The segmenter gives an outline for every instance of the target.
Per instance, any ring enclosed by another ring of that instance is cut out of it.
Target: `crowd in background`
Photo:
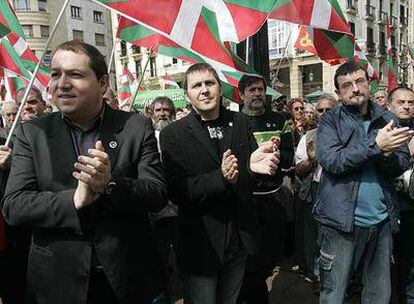
[[[414,111],[414,93],[411,89],[399,87],[388,94],[382,89],[371,96],[366,91],[368,79],[364,70],[352,65],[337,75],[336,86],[340,101],[330,94],[323,95],[312,101],[286,97],[270,100],[265,95],[266,82],[258,76],[243,76],[238,87],[242,103],[239,116],[233,116],[220,105],[216,116],[209,120],[204,117],[210,110],[199,104],[198,94],[215,97],[222,102],[217,75],[207,66],[187,72],[186,94],[191,100],[187,108],[176,108],[169,98],[161,96],[155,99],[138,115],[150,117],[164,166],[169,193],[168,201],[161,210],[152,210],[149,215],[164,273],[171,277],[173,271],[182,271],[181,279],[184,283],[184,297],[190,303],[208,303],[213,289],[218,303],[268,303],[268,279],[285,256],[291,256],[295,262],[291,270],[300,272],[304,280],[312,284],[315,293],[321,293],[321,303],[341,303],[346,295],[362,292],[362,300],[375,299],[368,277],[372,276],[369,264],[374,262],[383,231],[382,225],[392,226],[392,208],[401,208],[398,227],[389,242],[395,242],[385,258],[392,258],[391,271],[373,270],[377,276],[389,276],[392,284],[393,300],[402,303],[414,303],[414,248],[411,243],[414,224],[413,202],[408,189],[410,181],[396,173],[392,189],[375,174],[361,177],[361,183],[373,201],[388,191],[398,194],[398,205],[380,205],[373,211],[357,202],[355,207],[362,217],[352,218],[351,222],[361,220],[362,233],[353,241],[356,245],[365,237],[364,245],[352,247],[351,262],[339,262],[349,268],[336,270],[340,253],[330,253],[326,245],[329,238],[352,238],[357,232],[347,229],[346,223],[342,225],[335,217],[347,218],[340,210],[347,200],[338,201],[353,189],[335,192],[337,184],[348,184],[347,175],[356,171],[367,172],[373,168],[362,164],[375,158],[374,168],[396,161],[394,155],[403,158],[397,168],[382,168],[391,175],[406,168],[403,147],[412,149],[410,141]],[[0,295],[5,303],[25,303],[27,263],[32,230],[10,224],[6,226],[8,238],[8,248],[0,252]],[[250,172],[255,166],[245,167],[254,151],[264,151],[268,139],[261,141],[266,132],[272,132],[274,155],[271,161],[278,164],[267,177],[257,177],[249,193],[244,191],[250,187],[250,175],[262,174],[261,170]],[[23,124],[35,118],[51,114],[38,90],[32,89],[29,94],[21,118]],[[7,137],[25,90],[18,92],[15,102],[3,102],[1,138]],[[216,169],[204,172],[202,176],[193,181],[194,170],[204,170],[195,163],[212,161],[198,157],[197,150],[204,144],[209,145],[217,163],[218,175],[213,175]],[[252,200],[257,217],[257,229],[260,233],[260,242],[256,251],[243,250],[251,245],[249,228],[243,225],[250,221],[247,197]],[[0,173],[8,179],[13,148],[1,146],[0,151]],[[353,107],[347,108],[341,103],[352,90],[348,107],[354,99],[369,106],[366,113],[352,113]],[[116,97],[110,89],[105,89],[103,99],[110,108],[117,109]],[[380,132],[398,132],[393,143],[382,144]],[[205,143],[190,142],[191,132],[200,132],[199,138],[209,135]],[[167,303],[172,291],[165,287],[163,297],[152,303]],[[227,146],[222,142],[230,131],[234,139]],[[220,258],[210,254],[211,246],[205,239],[210,239]],[[340,207],[336,210],[322,204],[326,199]],[[51,227],[42,227],[50,242],[55,236],[46,230]],[[385,300],[390,296],[391,290],[385,289],[380,293]],[[364,235],[367,227],[379,235]],[[366,213],[372,212],[379,219],[366,218]],[[206,92],[196,93],[197,85],[203,88],[207,87]],[[345,77],[359,73],[361,77],[349,80]],[[126,105],[121,111],[134,111],[133,107]],[[14,198],[8,189],[6,203]],[[238,125],[237,136],[229,128]],[[372,184],[378,184],[383,192],[372,188]],[[244,145],[248,145],[248,155],[243,155]],[[214,283],[201,277],[215,277]],[[3,182],[1,192],[3,197],[6,186]],[[361,130],[351,124],[360,122]],[[337,273],[344,278],[329,277]],[[251,144],[251,133],[257,140]],[[368,122],[364,133],[363,122]],[[227,286],[239,281],[238,286]],[[325,183],[321,191],[320,183]],[[13,218],[11,212],[6,217]],[[329,245],[334,248],[332,239]]]

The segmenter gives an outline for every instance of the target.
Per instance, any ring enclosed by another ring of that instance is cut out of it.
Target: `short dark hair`
[[[165,96],[158,96],[151,102],[150,107],[151,111],[153,111],[156,104],[160,103],[161,104],[168,104],[170,108],[170,113],[172,117],[174,117],[176,112],[175,109],[175,107],[173,101],[169,98]]]
[[[369,76],[367,71],[363,65],[354,61],[348,61],[339,66],[335,73],[334,78],[334,84],[336,89],[339,90],[339,86],[338,79],[339,76],[343,76],[357,72],[359,70],[361,70],[365,72],[366,79],[369,80]]]
[[[104,56],[93,46],[84,42],[77,40],[72,40],[63,43],[56,48],[53,53],[52,58],[58,50],[62,50],[71,51],[77,53],[83,53],[89,57],[90,61],[90,66],[96,75],[98,80],[102,77],[108,74],[107,69],[107,65]]]
[[[31,87],[30,90],[29,95],[31,91],[31,93],[35,93],[37,100],[43,104],[46,105],[46,103],[44,99],[43,98],[41,91],[35,87]],[[16,102],[19,98],[20,99],[19,102],[20,104],[22,100],[24,95],[27,88],[25,87],[21,87],[23,88],[18,89],[16,93],[16,98],[15,96]]]
[[[391,103],[392,101],[393,96],[396,91],[403,90],[410,92],[413,94],[414,94],[414,91],[408,87],[402,86],[398,86],[392,90],[388,93],[388,95],[387,99],[388,103]]]
[[[185,91],[188,89],[188,75],[189,75],[196,72],[209,72],[213,74],[219,85],[221,88],[221,82],[216,70],[209,64],[205,63],[196,63],[189,67],[185,73],[184,81],[183,83],[183,87]]]
[[[243,94],[246,87],[247,87],[259,81],[261,81],[262,82],[265,89],[266,89],[267,85],[265,80],[263,77],[256,75],[250,75],[244,74],[239,81],[238,85],[238,89],[241,94]]]

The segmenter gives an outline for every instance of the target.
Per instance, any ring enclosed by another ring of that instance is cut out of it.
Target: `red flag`
[[[388,92],[392,91],[396,86],[397,88],[397,82],[394,64],[393,59],[392,43],[391,38],[391,32],[389,19],[387,16],[387,21],[386,25],[387,29],[387,42],[386,40],[387,46],[387,52],[388,72]]]

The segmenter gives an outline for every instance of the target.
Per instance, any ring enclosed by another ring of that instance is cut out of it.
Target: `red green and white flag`
[[[166,89],[173,89],[180,88],[177,82],[175,82],[173,78],[169,75],[164,75],[166,76],[160,76],[159,79],[162,84],[163,84],[165,90]]]
[[[25,37],[24,36],[23,30],[8,0],[0,0],[0,37],[4,37],[5,36],[11,32],[15,32],[21,36],[21,37]]]
[[[215,46],[215,52],[210,52],[208,56],[198,53],[192,49],[187,49],[179,45],[170,39],[140,24],[137,24],[125,18],[121,18],[119,26],[118,37],[135,45],[143,47],[150,48],[159,54],[179,59],[187,62],[196,63],[198,62],[211,64],[216,70],[222,82],[223,92],[224,96],[235,101],[240,101],[237,91],[237,87],[238,81],[244,73],[257,75],[256,72],[232,51],[229,43],[217,43]],[[269,90],[269,94],[278,93],[273,90]]]
[[[327,30],[340,32],[351,33],[349,25],[343,13],[337,0],[278,0],[269,18],[305,25]]]
[[[18,91],[23,88],[27,87],[28,83],[28,81],[23,79],[14,73],[6,69],[0,68],[0,73],[1,83],[0,92],[2,100],[6,101],[15,100],[17,92]]]
[[[371,64],[367,58],[365,54],[358,45],[359,44],[355,43],[355,48],[353,60],[360,63],[361,65],[365,67],[367,71],[370,78],[371,88],[371,92],[375,92],[378,91],[379,87],[379,82],[378,84],[379,79],[378,75],[374,68]]]
[[[38,62],[38,59],[30,48],[25,39],[13,32],[0,39],[0,67],[6,69],[27,80],[30,80]],[[35,87],[42,91],[45,90],[50,80],[50,70],[43,66],[39,70],[34,83]]]
[[[269,14],[278,0],[93,0],[96,2],[104,5],[116,11],[131,20],[143,24],[157,32],[164,34],[170,39],[183,47],[190,48],[195,50],[206,49],[205,45],[210,45],[213,41],[217,39],[221,41],[241,42],[258,31],[266,20]],[[211,31],[211,24],[218,24],[215,27],[215,32]]]
[[[397,83],[396,72],[393,59],[393,53],[392,49],[391,32],[389,19],[387,16],[387,21],[386,25],[387,35],[386,39],[387,39],[386,43],[387,47],[387,52],[388,72],[388,92],[392,91],[396,86],[397,88]]]
[[[410,47],[409,49],[409,53],[411,57],[413,69],[414,69],[414,47]]]
[[[342,59],[352,58],[354,54],[354,46],[355,42],[352,34],[338,32],[320,29],[302,25],[300,29],[299,35],[294,48],[301,50],[310,52],[316,55],[321,59],[333,65],[339,64]]]
[[[131,102],[132,94],[136,92],[135,91],[137,87],[137,82],[134,76],[133,75],[125,65],[120,76],[121,87],[119,93],[119,101],[120,99],[119,107]]]

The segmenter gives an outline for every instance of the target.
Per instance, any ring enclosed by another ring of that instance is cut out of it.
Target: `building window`
[[[93,11],[93,18],[95,23],[103,23],[102,18],[102,14],[103,16],[102,12],[98,11]]]
[[[39,11],[47,11],[47,0],[38,0],[38,7]]]
[[[77,40],[82,41],[84,40],[84,36],[83,38],[84,35],[83,31],[75,30],[73,30],[73,40]]]
[[[45,37],[46,38],[50,36],[49,27],[50,26],[45,26],[41,25],[40,28],[41,33],[41,37]]]
[[[157,76],[156,59],[156,57],[151,57],[150,60],[150,73],[151,77],[153,77]]]
[[[82,19],[82,14],[81,7],[73,6],[71,6],[71,17],[74,19]]]
[[[132,54],[141,54],[141,48],[139,46],[133,45],[132,46]]]
[[[95,33],[95,45],[98,46],[105,46],[105,36],[106,35],[102,34]]]
[[[127,56],[127,48],[126,43],[125,41],[121,41],[121,56],[123,57]]]
[[[136,79],[139,81],[140,76],[142,73],[141,60],[137,60],[136,62],[135,60],[135,67],[136,75]]]
[[[351,32],[355,37],[355,23],[349,22]]]
[[[15,10],[21,10],[26,11],[30,10],[30,0],[13,0],[13,5]]]
[[[33,26],[31,25],[22,25],[23,31],[25,36],[28,37],[33,37]]]

